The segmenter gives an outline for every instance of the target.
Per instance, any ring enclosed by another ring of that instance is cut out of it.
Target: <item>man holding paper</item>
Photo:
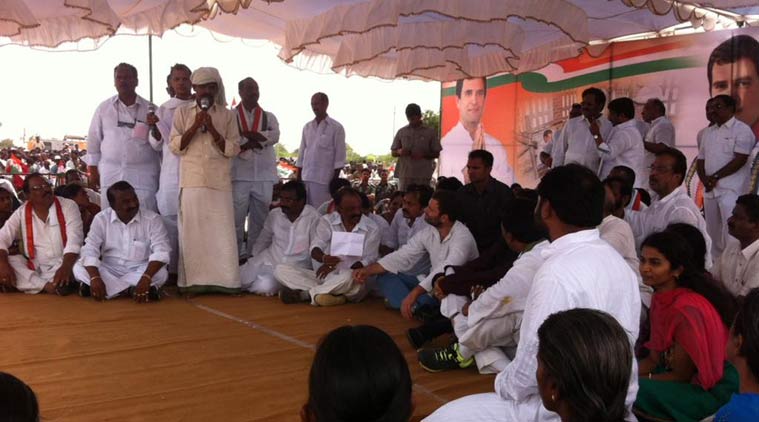
[[[416,314],[434,312],[438,310],[439,302],[429,294],[433,290],[434,282],[445,275],[447,267],[462,265],[478,257],[478,251],[476,241],[467,227],[457,220],[459,208],[455,192],[437,191],[433,196],[425,210],[424,220],[430,225],[415,235],[400,249],[382,258],[377,263],[353,271],[353,277],[356,283],[363,285],[370,276],[389,272],[393,274],[381,278],[380,287],[392,308],[400,306],[401,314],[409,320]],[[412,277],[402,274],[412,269],[419,260],[424,258],[428,253],[431,264],[431,268],[428,275]]]
[[[102,192],[107,191],[108,187],[117,181],[124,180],[133,186],[143,208],[157,212],[156,199],[160,169],[160,154],[151,147],[148,139],[149,127],[147,123],[148,108],[155,107],[145,99],[136,94],[135,90],[138,84],[137,69],[128,63],[120,63],[114,70],[114,84],[119,94],[106,100],[98,106],[92,119],[87,139],[88,161],[90,176],[90,187],[100,186]],[[101,208],[108,208],[106,196],[101,196]]]
[[[335,196],[337,211],[324,216],[317,222],[311,246],[311,257],[314,261],[314,271],[287,264],[277,265],[274,276],[283,286],[279,293],[280,298],[285,304],[310,301],[313,305],[324,306],[342,305],[349,300],[355,302],[361,300],[368,291],[365,284],[353,282],[352,270],[367,266],[375,262],[379,254],[380,232],[376,224],[361,213],[361,199],[359,193],[351,188],[342,188]]]

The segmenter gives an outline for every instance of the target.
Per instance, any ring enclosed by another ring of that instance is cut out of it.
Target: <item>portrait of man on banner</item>
[[[459,122],[441,138],[442,149],[440,163],[439,176],[456,177],[465,183],[469,183],[466,169],[468,153],[473,150],[485,149],[494,155],[494,163],[491,175],[500,181],[509,185],[514,182],[514,175],[513,170],[509,163],[506,147],[500,140],[487,133],[482,123],[487,93],[487,82],[485,77],[463,79],[456,81],[456,104],[459,114]]]

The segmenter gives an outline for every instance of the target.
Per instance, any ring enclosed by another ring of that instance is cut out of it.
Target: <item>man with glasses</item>
[[[78,206],[71,200],[54,196],[50,185],[43,175],[35,173],[28,176],[24,181],[23,190],[28,200],[12,214],[0,231],[0,292],[10,292],[17,291],[33,294],[42,292],[64,296],[73,292],[75,287],[72,272],[83,242],[83,226]],[[21,239],[18,248],[20,254],[10,255],[16,239]]]
[[[682,184],[687,171],[687,161],[684,155],[679,150],[672,148],[657,153],[653,164],[650,169],[649,184],[657,196],[648,208],[639,211],[625,212],[624,217],[630,224],[636,239],[636,246],[638,250],[644,239],[652,233],[663,231],[669,224],[678,223],[686,223],[699,229],[704,237],[707,246],[706,267],[710,269],[712,261],[710,252],[711,240],[706,229],[706,223],[699,210],[693,201],[687,194]]]
[[[87,138],[88,162],[90,174],[89,180],[91,187],[98,186],[104,191],[115,182],[125,180],[133,186],[143,207],[157,212],[156,197],[160,167],[160,153],[154,150],[149,143],[147,117],[150,108],[154,106],[135,92],[138,83],[137,70],[131,65],[121,62],[114,70],[114,84],[118,94],[106,100],[98,106],[93,117]],[[104,194],[100,202],[103,208],[109,207]]]
[[[707,103],[706,111],[708,119],[714,123],[702,133],[697,163],[698,176],[704,186],[704,208],[708,231],[713,241],[712,253],[716,258],[721,254],[729,237],[726,222],[732,213],[737,197],[748,190],[751,169],[748,160],[750,154],[756,143],[755,137],[750,127],[735,117],[737,102],[732,96],[722,94],[715,97]]]

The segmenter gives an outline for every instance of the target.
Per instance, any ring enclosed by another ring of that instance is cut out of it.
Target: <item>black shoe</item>
[[[79,287],[78,292],[79,296],[84,298],[91,297],[91,290],[90,286],[85,283],[81,283]]]
[[[291,289],[285,286],[282,286],[278,294],[278,296],[284,304],[291,304],[303,302],[301,295],[301,291]]]
[[[55,289],[56,294],[59,296],[67,296],[78,291],[79,287],[79,283],[75,282],[68,282],[70,283],[64,286],[57,286]]]
[[[446,370],[468,368],[474,364],[474,357],[466,359],[460,354],[458,343],[455,343],[447,347],[421,350],[418,353],[418,359],[421,366],[426,370],[430,372],[438,372]]]
[[[406,336],[409,342],[414,350],[418,350],[425,344],[429,341],[422,332],[419,328],[411,328],[406,331]]]
[[[417,306],[413,309],[412,313],[415,318],[425,323],[431,322],[441,318],[439,307],[434,307],[426,305]]]
[[[160,301],[161,297],[160,291],[157,287],[153,286],[151,286],[148,293],[148,297],[149,301]]]

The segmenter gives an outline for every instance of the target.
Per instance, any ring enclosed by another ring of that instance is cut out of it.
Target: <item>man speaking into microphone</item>
[[[170,145],[171,150],[180,157],[180,193],[178,219],[180,253],[178,271],[178,286],[181,292],[188,294],[215,293],[237,293],[241,290],[232,198],[231,167],[232,159],[239,153],[239,132],[235,113],[226,108],[224,85],[216,68],[205,67],[195,70],[190,77],[196,96],[195,102],[177,109],[173,122]]]

